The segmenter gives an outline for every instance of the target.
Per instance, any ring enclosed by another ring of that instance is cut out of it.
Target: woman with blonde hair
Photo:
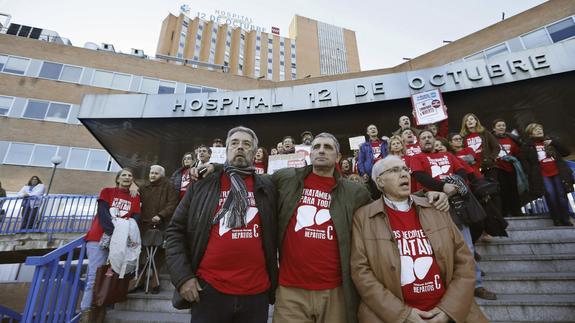
[[[485,176],[494,179],[498,178],[495,170],[496,162],[500,149],[499,143],[493,135],[483,127],[476,115],[472,113],[468,113],[463,117],[460,134],[463,138],[464,146],[472,148],[474,152],[476,164],[472,166],[481,171]]]
[[[545,136],[543,126],[537,123],[531,123],[526,127],[525,132],[526,137],[521,149],[521,159],[524,171],[528,174],[530,198],[535,199],[544,195],[555,226],[574,226],[570,220],[569,203],[566,194],[573,191],[574,180],[571,171],[563,159],[563,157],[569,155],[569,150],[560,143],[559,139]]]

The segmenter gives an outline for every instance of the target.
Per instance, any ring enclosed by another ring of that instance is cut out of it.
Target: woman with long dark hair
[[[550,211],[550,215],[553,220],[555,226],[574,226],[570,220],[569,203],[566,194],[573,191],[573,177],[571,171],[563,159],[563,157],[569,155],[569,150],[561,144],[558,138],[545,136],[543,126],[537,123],[531,123],[526,127],[525,132],[526,137],[521,149],[521,159],[524,170],[528,174],[529,189],[530,197],[534,199],[539,197],[544,196]]]
[[[41,205],[41,196],[44,195],[45,187],[44,185],[38,176],[32,176],[29,180],[26,185],[24,185],[18,193],[18,196],[23,198],[22,203],[22,219],[21,230],[26,230],[33,229],[38,227],[38,223],[40,219],[36,219]]]
[[[256,174],[266,174],[267,172],[268,160],[268,153],[266,149],[262,147],[259,147],[256,152],[255,156],[254,157],[254,166],[256,170]]]
[[[485,176],[493,179],[497,179],[496,168],[496,159],[500,150],[499,144],[496,138],[488,131],[483,127],[476,115],[472,113],[468,113],[463,117],[460,134],[462,136],[464,147],[469,147],[473,149],[475,157],[476,163],[473,167],[481,171]]]

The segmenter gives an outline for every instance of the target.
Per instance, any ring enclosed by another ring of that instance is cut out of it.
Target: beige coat
[[[383,206],[383,201],[381,198],[357,210],[353,218],[351,260],[351,275],[361,298],[358,313],[359,322],[373,323],[378,322],[404,322],[412,309],[403,302],[400,276],[401,270],[399,251]],[[425,198],[412,196],[423,229],[431,245],[440,270],[440,274],[447,287],[445,294],[437,306],[456,322],[470,322],[475,323],[488,322],[474,300],[475,275],[474,270],[474,260],[459,231],[452,221],[448,213],[441,212],[431,207]]]

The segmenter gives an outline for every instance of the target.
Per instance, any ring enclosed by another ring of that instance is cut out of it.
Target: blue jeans
[[[468,226],[462,225],[462,229],[460,230],[466,243],[472,254],[473,256],[475,249],[474,251],[474,247],[470,230]],[[476,260],[475,263],[475,270],[476,282],[475,287],[477,288],[482,287],[482,281],[481,270]]]
[[[565,191],[563,185],[559,176],[555,176],[549,177],[543,176],[543,180],[545,188],[545,199],[549,209],[551,218],[556,221],[564,222],[565,221],[569,221],[569,202]]]
[[[87,272],[86,284],[83,296],[80,307],[81,311],[89,310],[92,304],[93,292],[94,283],[95,283],[96,272],[98,268],[106,263],[108,256],[108,250],[101,249],[98,242],[90,241],[86,243],[86,250],[89,262]]]

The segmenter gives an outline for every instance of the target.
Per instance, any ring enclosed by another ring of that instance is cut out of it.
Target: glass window
[[[61,64],[54,63],[48,62],[44,62],[39,74],[39,77],[57,80],[60,76],[60,74],[62,70],[63,65]]]
[[[206,87],[202,87],[202,93],[217,92],[217,89],[215,88]]]
[[[80,79],[82,72],[82,68],[80,67],[71,66],[67,65],[64,65],[60,78],[60,80],[69,82],[73,82],[76,83],[80,81]]]
[[[31,164],[37,166],[42,166],[51,167],[52,165],[51,158],[56,155],[57,151],[57,146],[52,146],[36,145],[32,157]]]
[[[108,154],[105,150],[90,150],[90,152],[88,160],[87,169],[96,170],[107,170],[108,168],[109,155]]]
[[[506,45],[505,44],[501,44],[499,45],[489,49],[485,50],[485,54],[486,58],[488,58],[496,56],[501,54],[508,53],[508,50]]]
[[[2,70],[5,65],[7,61],[7,56],[3,55],[0,55],[0,71],[2,71]]]
[[[49,104],[49,102],[44,101],[28,100],[27,106],[26,107],[24,111],[23,117],[32,119],[43,120],[45,119]]]
[[[0,96],[0,116],[4,116],[7,115],[12,105],[13,99],[13,97],[10,97]]]
[[[575,23],[571,17],[564,20],[551,25],[547,27],[548,30],[553,42],[558,42],[565,39],[575,36]]]
[[[30,157],[31,157],[34,146],[33,144],[11,143],[7,154],[4,162],[9,164],[13,164],[28,165],[30,161]]]
[[[474,60],[483,59],[484,57],[483,52],[479,52],[479,53],[474,54],[464,58],[466,60]]]
[[[108,88],[111,86],[113,78],[113,73],[104,71],[96,70],[94,74],[92,84],[95,86]]]
[[[159,80],[157,79],[143,78],[141,83],[140,92],[151,94],[158,94]]]
[[[8,57],[7,61],[4,67],[3,71],[7,73],[12,73],[22,75],[24,74],[26,70],[28,65],[29,59],[20,58],[14,57]]]
[[[176,84],[175,82],[161,81],[159,83],[158,94],[173,94],[175,91]]]
[[[201,87],[197,87],[188,85],[186,87],[186,93],[201,93]]]
[[[110,163],[109,171],[116,172],[118,172],[121,168],[119,164],[112,158],[111,159],[111,165]]]
[[[521,38],[526,49],[529,49],[547,45],[552,43],[548,35],[546,30],[543,28],[540,29],[525,35],[521,37]]]
[[[70,110],[70,105],[66,104],[56,103],[51,103],[48,110],[46,118],[47,121],[60,121],[64,122],[68,119],[68,115]]]
[[[66,168],[77,169],[84,169],[85,167],[89,152],[89,149],[73,148],[71,148],[69,154],[67,164],[66,163]]]
[[[114,73],[114,75],[111,87],[117,89],[125,90],[129,90],[130,86],[131,79],[131,75],[125,74]]]

